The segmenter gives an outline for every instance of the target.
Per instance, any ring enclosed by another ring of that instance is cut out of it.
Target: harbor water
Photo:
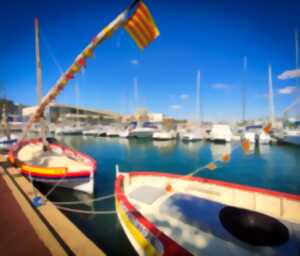
[[[58,188],[49,196],[50,200],[57,201],[87,200],[97,197],[114,194],[115,164],[119,165],[121,171],[127,172],[134,171],[153,171],[173,173],[186,175],[215,160],[221,159],[224,154],[229,154],[231,159],[227,162],[217,162],[217,167],[214,171],[206,169],[199,171],[195,176],[215,179],[291,193],[300,194],[300,147],[285,145],[261,145],[247,154],[243,152],[239,142],[223,144],[218,144],[207,142],[192,142],[186,143],[179,141],[160,141],[99,137],[67,136],[58,138],[61,142],[89,155],[97,161],[97,171],[95,177],[95,195],[91,196],[84,193]],[[126,237],[117,218],[116,214],[104,215],[83,214],[64,212],[70,220],[109,255],[132,255],[136,254]],[[72,206],[77,209],[92,210],[114,210],[114,197],[103,201]],[[46,192],[49,187],[39,187]]]

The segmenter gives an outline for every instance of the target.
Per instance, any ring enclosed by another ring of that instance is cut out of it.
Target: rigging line
[[[62,67],[55,56],[54,52],[50,46],[50,45],[45,34],[46,33],[41,33],[41,30],[40,32],[41,38],[46,47],[51,58],[54,63],[58,69],[60,74],[63,74],[64,73]]]
[[[53,186],[47,193],[44,197],[45,202],[49,200],[48,199],[47,197],[56,189],[56,187],[66,178],[67,174],[66,172],[65,175],[56,182],[54,186],[53,184]]]
[[[99,201],[101,201],[112,198],[117,194],[113,193],[115,194],[112,194],[105,196],[92,199],[88,200],[71,201],[60,202],[54,201],[52,201],[50,202],[56,205],[73,205],[89,203]]]
[[[75,213],[92,214],[99,215],[112,214],[116,214],[116,211],[115,210],[99,211],[92,211],[77,209],[70,208],[68,207],[64,207],[56,205],[55,206],[59,209],[65,211],[73,212]]]

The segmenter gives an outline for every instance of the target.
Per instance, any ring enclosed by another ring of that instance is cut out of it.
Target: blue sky
[[[294,28],[300,28],[300,1],[294,0],[235,1],[231,0],[181,1],[153,0],[146,2],[154,17],[161,33],[160,37],[142,52],[138,48],[123,28],[96,49],[95,58],[90,59],[84,74],[77,77],[80,89],[79,103],[83,106],[110,110],[123,113],[130,113],[138,104],[154,112],[162,112],[175,117],[193,117],[195,110],[195,83],[197,70],[201,70],[201,105],[205,120],[236,120],[241,118],[241,83],[243,79],[243,57],[247,55],[248,67],[246,76],[247,94],[246,118],[266,117],[268,109],[266,96],[268,76],[267,72],[268,64],[272,64],[276,112],[278,116],[284,108],[300,93],[285,87],[292,87],[296,85],[296,80],[279,81],[276,77],[284,71],[295,68]],[[127,0],[109,1],[87,0],[42,0],[6,0],[1,2],[0,15],[0,82],[6,97],[20,103],[32,105],[36,103],[36,76],[34,42],[34,17],[39,16],[41,31],[41,53],[43,72],[43,91],[48,91],[58,78],[60,73],[51,56],[54,55],[63,71],[69,66],[77,55],[101,29],[131,2]],[[57,99],[59,103],[75,104],[75,81],[70,83]],[[138,102],[134,101],[133,81],[136,76],[138,83]]]

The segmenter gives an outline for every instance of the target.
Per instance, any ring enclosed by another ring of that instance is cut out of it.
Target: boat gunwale
[[[95,173],[96,169],[96,161],[89,156],[83,153],[64,145],[57,143],[49,143],[51,147],[56,148],[54,147],[61,149],[65,154],[74,156],[82,159],[87,160],[87,164],[92,168],[89,170],[83,170],[75,172],[68,172],[68,168],[64,167],[43,167],[35,165],[31,165],[18,159],[17,154],[22,147],[31,144],[35,144],[42,143],[42,139],[31,139],[29,140],[21,141],[13,146],[9,152],[8,156],[8,160],[13,164],[19,167],[23,173],[27,176],[39,178],[52,178],[56,179],[61,178],[74,178],[78,177],[80,178],[85,177],[89,177]],[[41,173],[49,171],[56,171],[56,173]],[[31,171],[31,169],[38,169],[35,171]]]
[[[267,195],[275,196],[276,197],[280,197],[296,201],[300,201],[300,195],[284,192],[276,191],[268,189],[245,185],[233,183],[225,181],[218,180],[206,178],[189,176],[185,176],[177,174],[168,173],[164,173],[151,171],[133,171],[128,173],[130,177],[131,176],[156,176],[172,178],[186,180],[194,181],[198,182],[211,184],[224,186],[225,187],[233,188],[243,190],[245,191],[256,192]]]

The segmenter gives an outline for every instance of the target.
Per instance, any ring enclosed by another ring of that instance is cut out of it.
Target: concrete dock
[[[21,175],[17,169],[10,167],[7,163],[2,161],[0,169],[0,223],[1,227],[0,232],[0,250],[1,254],[6,256],[15,255],[64,255],[105,255],[103,251],[99,248],[88,238],[63,214],[50,202],[38,207],[34,207],[31,202],[35,195],[31,184],[26,178]],[[37,190],[37,195],[43,197]]]

